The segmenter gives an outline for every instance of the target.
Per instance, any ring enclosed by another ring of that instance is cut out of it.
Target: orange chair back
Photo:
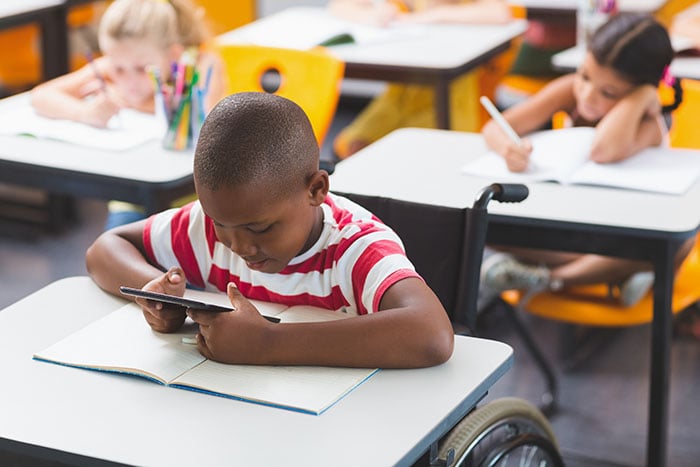
[[[698,123],[700,120],[700,81],[688,79],[684,79],[680,82],[683,89],[683,100],[678,108],[673,112],[672,119],[672,125],[669,134],[670,144],[674,147],[700,149],[700,131],[698,131]]]
[[[322,144],[334,116],[340,93],[340,88],[344,71],[344,62],[330,54],[325,49],[319,48],[305,51],[249,45],[218,45],[218,49],[225,64],[229,93],[254,91],[261,92],[271,92],[296,102],[306,113],[312,125],[318,142]],[[264,89],[265,76],[269,71],[279,75],[279,87],[275,90]]]

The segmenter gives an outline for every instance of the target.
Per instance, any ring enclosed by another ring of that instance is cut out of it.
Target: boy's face
[[[307,187],[294,190],[288,197],[273,197],[271,187],[264,184],[247,184],[241,187],[225,188],[214,191],[198,187],[198,195],[205,214],[213,220],[218,240],[243,259],[250,269],[267,273],[278,273],[296,256],[311,247],[318,238],[322,227],[322,213],[319,207],[327,193],[328,181],[326,173],[318,172],[314,179],[319,176],[325,177],[325,187],[318,190],[314,188],[313,182]]]
[[[633,85],[622,77],[611,68],[606,66],[601,66],[590,52],[585,54],[585,59],[578,71],[574,85],[574,92],[578,112],[586,121],[597,122],[607,114],[617,102],[634,89]]]

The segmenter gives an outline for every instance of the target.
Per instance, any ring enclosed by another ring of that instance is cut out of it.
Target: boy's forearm
[[[282,324],[270,326],[269,345],[265,364],[292,364],[353,367],[412,368],[434,366],[447,360],[452,352],[454,336],[450,323],[443,310],[436,313],[415,309],[383,310],[374,314],[330,322]]]
[[[94,281],[103,289],[115,295],[120,295],[119,287],[123,285],[136,288],[140,288],[149,281],[162,274],[160,270],[149,264],[140,251],[132,244],[125,239],[110,232],[105,232],[88,249],[86,255],[86,265],[88,272]]]

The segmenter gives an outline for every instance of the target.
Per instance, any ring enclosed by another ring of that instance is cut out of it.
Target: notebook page
[[[536,181],[553,181],[566,182],[574,171],[586,161],[589,155],[595,129],[587,127],[576,127],[557,130],[551,130],[532,133],[526,137],[531,141],[533,149],[528,169],[523,172],[513,172],[509,171],[502,156],[492,151],[487,153],[464,165],[461,169],[462,173],[490,178],[496,181],[506,181],[522,183]]]
[[[311,7],[293,7],[263,18],[218,36],[217,42],[224,44],[251,44],[261,46],[307,50],[341,34],[350,34],[356,44],[367,44],[405,39],[425,35],[427,31],[427,27],[420,25],[399,25],[384,27],[378,27],[346,20],[333,16],[325,8]]]
[[[172,385],[196,388],[206,391],[254,402],[319,414],[332,405],[376,372],[376,369],[337,368],[333,367],[229,365],[219,363],[207,360],[190,371],[177,378]]]
[[[616,163],[600,164],[590,161],[580,168],[569,181],[573,183],[609,186],[653,192],[679,195],[684,193],[693,185],[700,175],[700,151],[694,150],[675,149],[663,147],[659,148],[648,148],[627,159]]]
[[[82,146],[115,151],[123,151],[163,137],[162,123],[158,121],[154,115],[144,113],[129,109],[123,109],[114,117],[110,121],[107,128],[99,128],[73,121],[47,118],[38,115],[30,105],[16,107],[12,112],[3,112],[0,116],[0,134],[11,135],[26,135],[62,141]]]
[[[152,331],[146,322],[139,307],[135,304],[131,303],[94,322],[46,349],[35,354],[34,358],[73,366],[137,374],[159,380],[164,383],[171,380],[204,360],[195,346],[182,343],[182,337],[196,333],[196,325],[188,320],[180,333],[163,334]]]

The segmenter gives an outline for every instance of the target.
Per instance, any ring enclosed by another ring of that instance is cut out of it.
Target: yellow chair
[[[210,31],[214,35],[218,35],[244,25],[253,21],[257,18],[257,5],[255,0],[195,0],[194,3],[203,8],[205,13],[205,20]]]
[[[307,113],[320,147],[323,142],[335,114],[340,93],[340,88],[344,71],[344,63],[321,47],[305,51],[249,45],[220,45],[217,48],[225,64],[229,93],[250,91],[269,92],[285,97],[297,103]]]
[[[687,79],[681,80],[681,86],[683,90],[683,99],[679,107],[673,112],[671,129],[669,133],[670,142],[673,147],[700,149],[700,132],[698,132],[698,123],[700,120],[700,81]]]
[[[10,92],[18,92],[28,89],[41,82],[43,78],[41,71],[40,29],[38,24],[31,24],[0,31],[0,86],[7,88]],[[67,17],[69,33],[69,64],[71,70],[75,70],[86,64],[85,53],[90,49],[83,43],[85,38],[81,31],[95,27],[108,2],[104,1],[95,1],[88,4],[71,7]]]

